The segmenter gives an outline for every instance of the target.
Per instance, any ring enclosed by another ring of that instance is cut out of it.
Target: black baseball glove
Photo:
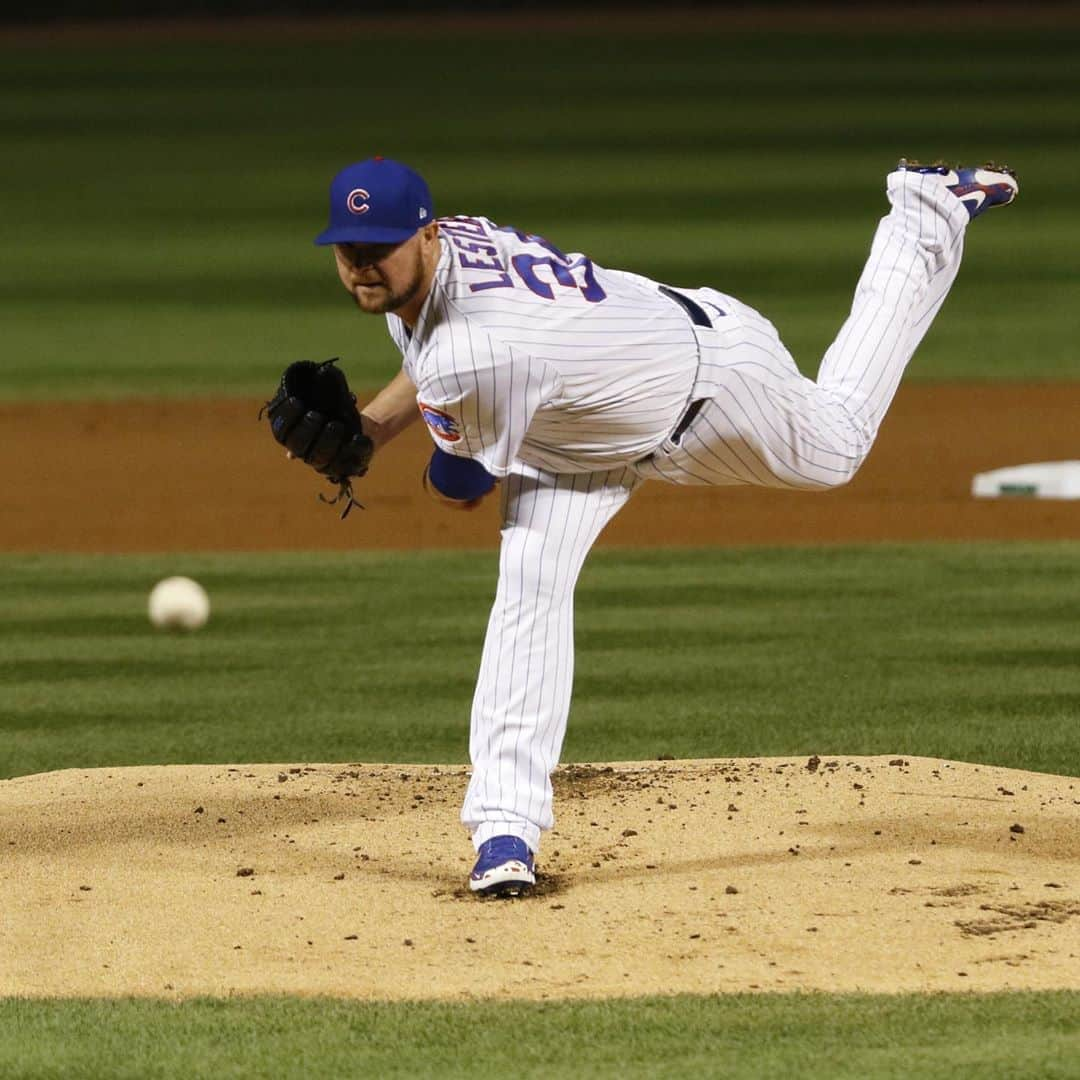
[[[342,520],[354,505],[361,506],[353,497],[351,478],[365,475],[374,450],[373,441],[364,434],[355,396],[350,390],[344,373],[335,366],[337,357],[324,362],[298,361],[289,365],[273,398],[264,405],[258,417],[268,416],[273,437],[295,457],[302,460],[339,487],[337,495],[327,500],[321,493],[319,498],[332,504],[344,500]]]

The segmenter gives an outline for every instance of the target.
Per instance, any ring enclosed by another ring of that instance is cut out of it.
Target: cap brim
[[[314,240],[315,245],[329,245],[343,243],[367,243],[378,244],[402,242],[413,236],[419,229],[412,230],[356,225],[333,226],[320,233]]]

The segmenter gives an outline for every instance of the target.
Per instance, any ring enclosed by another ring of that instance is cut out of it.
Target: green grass
[[[1065,543],[778,550],[600,551],[586,565],[578,591],[576,683],[565,760],[820,754],[914,753],[1080,776],[1075,720],[1080,708],[1080,577],[1075,573],[1080,545]],[[471,695],[496,571],[496,555],[489,553],[211,555],[126,557],[10,556],[0,557],[0,695],[0,777],[64,767],[147,763],[346,760],[464,762]],[[207,586],[215,610],[207,629],[184,637],[154,632],[145,615],[146,596],[155,579],[177,572],[192,574]]]
[[[380,321],[357,315],[338,285],[327,254],[310,243],[322,224],[328,178],[346,162],[377,151],[411,161],[430,177],[439,212],[478,212],[543,234],[569,250],[681,285],[712,284],[766,311],[809,373],[845,316],[875,221],[884,212],[883,175],[899,155],[1009,158],[1021,172],[1024,191],[1016,208],[976,224],[960,281],[911,369],[914,376],[1073,377],[1080,319],[1075,251],[1079,236],[1080,31],[1031,31],[1012,24],[998,32],[901,34],[704,32],[689,36],[535,34],[510,44],[465,33],[316,42],[141,43],[137,46],[0,46],[0,130],[6,151],[0,191],[5,209],[5,259],[0,274],[0,307],[6,332],[2,398],[266,393],[289,359],[342,355],[357,385],[382,383],[399,364]],[[495,62],[509,46],[520,62]]]
[[[0,1074],[13,1080],[28,1078],[75,1080],[265,1077],[475,1077],[487,1061],[518,1077],[703,1077],[750,1078],[793,1076],[825,1080],[899,1078],[1006,1080],[1080,1077],[1080,995],[1061,992],[988,996],[746,995],[706,998],[652,998],[615,1002],[471,1005],[416,1003],[405,1005],[362,1004],[316,999],[198,1000],[179,1005],[146,1001],[84,1002],[0,1001]]]

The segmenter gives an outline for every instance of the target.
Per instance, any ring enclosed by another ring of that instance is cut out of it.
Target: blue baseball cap
[[[415,171],[396,161],[377,156],[345,167],[333,178],[330,188],[329,226],[315,238],[315,245],[329,245],[339,243],[395,243],[409,239],[419,229],[433,220],[432,200],[427,184]]]

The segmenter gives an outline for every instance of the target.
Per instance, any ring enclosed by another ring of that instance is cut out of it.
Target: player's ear
[[[433,221],[420,230],[420,244],[422,253],[430,258],[437,257],[439,250],[438,236],[439,230],[438,223]]]

